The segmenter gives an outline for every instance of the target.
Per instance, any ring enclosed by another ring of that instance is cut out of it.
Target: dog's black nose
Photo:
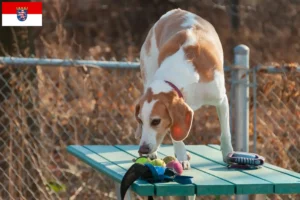
[[[149,154],[150,153],[150,149],[149,145],[145,144],[144,144],[142,145],[141,145],[138,151],[140,154]]]

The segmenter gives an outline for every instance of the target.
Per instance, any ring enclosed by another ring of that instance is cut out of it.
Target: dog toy
[[[162,159],[156,159],[152,160],[148,157],[144,156],[140,156],[142,157],[139,157],[135,159],[132,160],[133,162],[141,164],[145,164],[148,163],[153,165],[154,166],[164,166],[165,168],[166,164]]]
[[[152,164],[148,163],[144,164],[134,163],[128,170],[125,174],[121,182],[120,192],[121,194],[121,199],[124,200],[125,194],[128,189],[136,180],[140,179],[148,181],[150,183],[157,183],[174,181],[183,184],[192,184],[192,178],[194,177],[188,176],[182,176],[178,175],[171,169],[165,167],[159,166],[153,166]],[[153,199],[153,197],[149,195],[148,199]]]
[[[181,175],[183,173],[183,169],[182,165],[179,161],[175,160],[173,160],[169,162],[166,166],[167,168],[171,169],[177,173],[177,174]]]
[[[227,158],[228,168],[234,168],[249,169],[253,169],[258,168],[264,164],[265,158],[257,154],[244,152],[235,152],[228,154]]]
[[[177,159],[173,156],[167,156],[162,160],[167,164],[172,161],[176,161]]]
[[[166,165],[166,163],[161,159],[155,159],[151,161],[150,164],[152,164],[154,166],[161,166],[165,167]]]
[[[146,157],[147,156],[144,156],[140,157],[134,160],[135,163],[143,164],[150,163],[151,162],[150,158]]]

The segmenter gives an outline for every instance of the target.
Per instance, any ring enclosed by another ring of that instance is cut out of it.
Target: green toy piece
[[[141,157],[140,157],[134,160],[135,163],[143,164],[150,163],[151,162],[150,158],[143,156]]]
[[[155,159],[151,161],[150,164],[152,164],[154,166],[160,166],[165,167],[166,165],[166,163],[161,159]]]

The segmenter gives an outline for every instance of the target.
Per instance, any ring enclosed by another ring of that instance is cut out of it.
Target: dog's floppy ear
[[[149,103],[150,99],[148,98],[150,98],[152,93],[151,89],[149,89],[136,101],[135,106],[136,104],[135,109],[135,117],[138,123],[138,126],[135,133],[135,137],[137,140],[140,136],[141,138],[142,132],[142,122],[140,118],[139,119],[140,110],[143,105],[143,102],[147,99]]]
[[[138,125],[135,132],[135,139],[139,139],[141,137],[142,133],[142,126],[143,125],[139,124]]]
[[[169,114],[172,121],[170,129],[172,139],[176,141],[181,141],[185,139],[188,135],[192,125],[193,115],[194,113],[192,109],[185,103],[183,99],[179,98],[175,98],[177,99],[173,99],[172,103],[169,106]]]

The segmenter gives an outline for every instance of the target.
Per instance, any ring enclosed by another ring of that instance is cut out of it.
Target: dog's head
[[[156,151],[160,145],[164,138],[167,133],[170,133],[173,140],[177,141],[181,141],[185,139],[188,135],[192,124],[193,116],[193,112],[191,108],[185,103],[183,99],[179,97],[177,93],[173,91],[166,93],[162,92],[154,95],[150,87],[145,94],[141,97],[136,105],[135,112],[135,116],[138,123],[139,123],[135,134],[135,138],[140,138],[140,143],[139,154],[150,154]]]

